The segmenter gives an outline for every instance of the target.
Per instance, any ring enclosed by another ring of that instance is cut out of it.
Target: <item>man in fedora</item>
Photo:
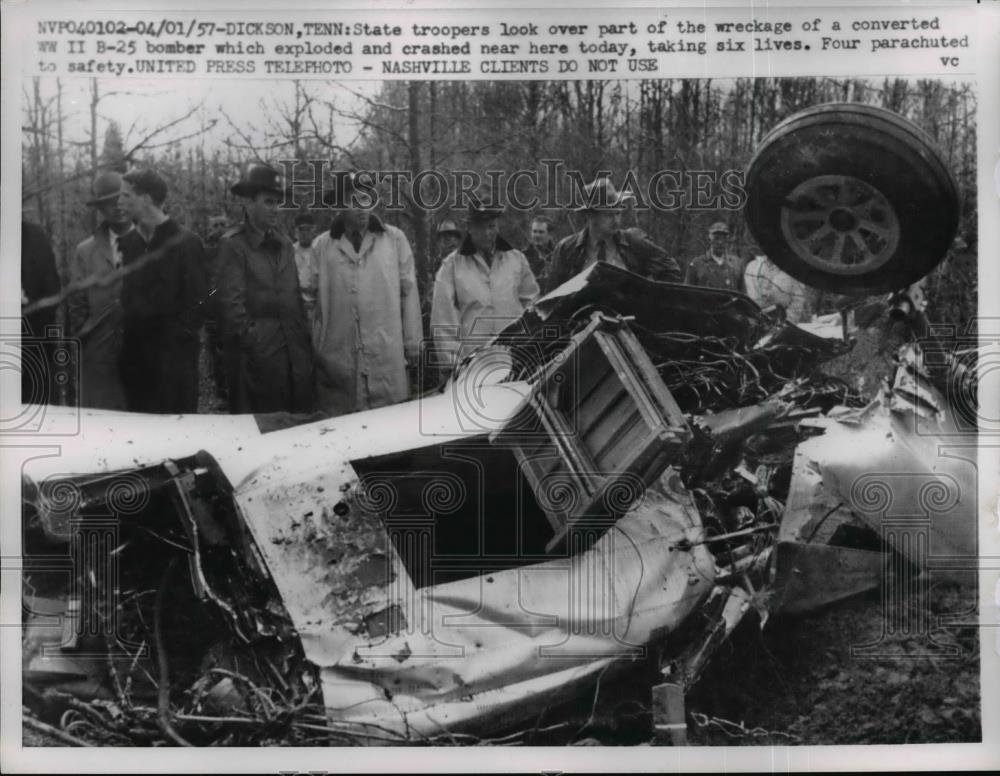
[[[405,401],[410,395],[408,369],[417,366],[422,336],[421,310],[412,249],[402,230],[384,223],[373,213],[374,189],[359,186],[353,174],[344,172],[336,175],[337,187],[324,195],[324,202],[336,212],[330,229],[319,235],[314,242],[318,274],[316,318],[314,336],[317,355],[317,397],[320,410],[336,416]]]
[[[687,269],[684,282],[689,285],[693,285],[733,291],[743,291],[744,287],[742,263],[738,257],[728,251],[729,230],[726,224],[720,221],[712,224],[708,229],[709,247],[706,253],[692,259]]]
[[[553,251],[544,286],[546,293],[597,262],[605,262],[658,281],[680,282],[681,272],[675,260],[647,238],[643,231],[636,228],[620,229],[621,212],[634,197],[629,192],[619,192],[608,178],[600,178],[584,187],[583,204],[575,209],[586,217],[585,229],[561,240]]]
[[[179,224],[163,210],[169,188],[162,176],[154,169],[135,169],[122,176],[119,205],[136,226],[118,239],[126,272],[122,285],[123,331],[121,358],[123,382],[127,408],[132,411],[167,414],[198,412],[198,362],[201,330],[209,291],[204,247],[199,237]]]
[[[301,292],[293,245],[276,227],[279,205],[285,196],[278,171],[265,164],[251,164],[238,182],[231,187],[231,192],[244,200],[245,217],[242,223],[226,232],[220,242],[220,306],[229,359],[231,380],[230,411],[235,413],[310,412],[314,407],[313,374],[314,361],[307,318]]]
[[[499,235],[498,222],[503,212],[503,207],[489,205],[484,197],[474,197],[468,207],[466,235],[459,249],[447,256],[436,274],[431,311],[431,332],[435,346],[433,364],[445,368],[452,366],[477,347],[488,343],[495,335],[523,313],[524,308],[538,297],[539,287],[526,257]]]
[[[68,265],[68,279],[71,284],[87,283],[87,287],[71,294],[67,302],[69,333],[80,340],[80,363],[77,399],[79,406],[122,411],[126,408],[125,395],[120,368],[123,323],[121,302],[122,280],[120,269],[123,261],[119,240],[133,227],[118,203],[123,176],[113,171],[99,172],[93,181],[92,197],[86,204],[97,211],[101,221],[93,233],[77,245]]]

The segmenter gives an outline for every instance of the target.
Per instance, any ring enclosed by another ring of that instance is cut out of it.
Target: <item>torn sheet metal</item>
[[[616,661],[642,657],[653,634],[672,631],[701,603],[714,585],[715,565],[705,545],[690,544],[701,536],[700,520],[692,501],[675,476],[663,494],[649,490],[644,501],[581,554],[415,590],[371,504],[354,492],[349,465],[317,466],[313,457],[308,474],[299,469],[294,481],[260,477],[237,490],[236,499],[266,559],[302,641],[307,658],[319,667],[329,721],[393,738],[415,739],[521,721],[553,701],[556,689],[569,690]],[[395,608],[399,614],[380,620],[390,632],[378,636],[367,623]]]
[[[841,503],[871,528],[888,544],[924,570],[934,560],[943,575],[950,564],[957,570],[964,568],[977,557],[977,489],[975,449],[959,445],[949,450],[938,436],[917,433],[910,417],[890,413],[883,408],[870,414],[863,424],[855,426],[831,422],[827,424],[825,433],[803,443],[797,451],[812,461],[828,495],[823,499]],[[798,532],[816,517],[816,505],[809,505],[802,514],[809,513],[809,520],[799,520]]]
[[[536,303],[535,310],[546,320],[568,319],[578,310],[590,307],[633,316],[639,327],[659,331],[684,332],[703,336],[730,337],[748,346],[773,325],[754,301],[742,293],[675,283],[653,281],[624,269],[603,262],[596,263],[552,291]]]
[[[237,490],[236,499],[296,627],[307,658],[321,666],[344,656],[365,630],[365,619],[392,606],[400,606],[404,597],[413,593],[405,570],[390,543],[383,523],[358,500],[355,470],[345,461],[335,464],[311,457],[307,468],[297,470],[295,477],[284,476],[277,465],[266,475],[260,474]]]
[[[790,411],[791,405],[774,396],[766,401],[755,405],[725,410],[709,414],[695,416],[694,422],[708,430],[716,442],[721,443],[748,437],[767,428]]]
[[[774,548],[772,559],[771,595],[768,606],[772,613],[796,614],[810,611],[878,587],[886,571],[886,557],[883,552],[849,547],[787,542],[779,542]]]
[[[221,462],[237,456],[242,447],[261,437],[253,415],[158,415],[49,406],[42,408],[27,406],[24,410],[43,409],[37,432],[32,434],[33,443],[59,445],[59,454],[33,458],[25,463],[24,473],[37,483],[51,476],[78,474],[94,475],[160,464],[165,460],[190,456],[201,450],[208,450]]]
[[[49,477],[63,477],[74,474],[95,475],[160,464],[167,460],[191,456],[201,450],[209,451],[233,486],[284,461],[299,461],[305,449],[326,460],[345,460],[379,455],[426,445],[429,439],[445,441],[486,433],[501,427],[526,394],[526,384],[478,385],[465,378],[450,385],[446,392],[381,409],[313,422],[262,435],[254,415],[155,415],[46,406],[40,437],[60,446],[60,454],[32,458],[24,463],[23,474],[37,484]],[[386,428],[394,429],[392,434],[374,432]]]
[[[830,488],[831,483],[823,478],[823,461],[815,457],[816,444],[808,441],[796,447],[793,459],[792,474],[789,491],[779,528],[778,541],[783,542],[828,544],[842,525],[867,525],[853,514],[846,499]]]

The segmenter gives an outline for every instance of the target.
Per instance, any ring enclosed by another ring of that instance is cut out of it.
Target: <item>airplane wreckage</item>
[[[595,265],[555,290],[457,367],[444,387],[409,403],[330,419],[284,416],[152,416],[46,407],[37,430],[61,452],[30,459],[23,467],[24,608],[23,703],[38,715],[104,744],[389,744],[507,742],[576,691],[642,663],[655,667],[659,726],[683,742],[683,694],[743,616],[803,612],[876,587],[900,564],[926,573],[930,559],[976,556],[975,468],[938,454],[938,439],[971,423],[956,396],[975,406],[975,377],[947,352],[942,367],[928,368],[915,341],[905,346],[880,396],[868,402],[819,366],[850,349],[849,315],[794,326],[741,294],[653,281],[613,266]],[[933,268],[951,244],[958,220],[957,193],[950,174],[927,137],[894,114],[864,106],[835,104],[796,113],[766,137],[748,168],[748,223],[766,253],[791,276],[837,293],[889,295],[893,313],[912,323],[919,317],[902,290]]]

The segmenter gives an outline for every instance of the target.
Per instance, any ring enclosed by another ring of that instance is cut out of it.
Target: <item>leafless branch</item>
[[[172,128],[184,122],[203,107],[203,103],[198,103],[183,115],[157,128],[148,134],[130,148],[124,152],[125,159],[131,158],[136,152],[145,148],[149,148],[158,147],[165,144],[152,145],[148,143],[154,138]],[[202,133],[200,131],[185,137],[192,137]]]

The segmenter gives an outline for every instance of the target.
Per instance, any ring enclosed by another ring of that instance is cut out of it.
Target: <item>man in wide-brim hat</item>
[[[668,256],[665,251],[648,239],[644,232],[638,228],[620,229],[621,212],[634,198],[631,193],[619,191],[609,179],[605,177],[597,179],[584,187],[581,205],[573,209],[585,216],[586,222],[584,229],[561,240],[556,246],[550,259],[549,271],[543,284],[546,292],[552,290],[580,272],[598,262],[605,262],[660,281],[680,282],[681,272],[675,260]]]
[[[433,365],[447,370],[477,347],[487,344],[500,331],[522,315],[524,309],[538,297],[539,287],[525,255],[510,245],[499,233],[499,221],[504,209],[483,197],[473,197],[468,206],[465,235],[460,247],[444,259],[435,277],[431,316],[431,332],[434,342]]]
[[[269,165],[261,163],[254,163],[247,166],[242,176],[230,189],[231,193],[239,197],[252,200],[260,193],[272,193],[280,201],[283,197],[285,192],[280,173]]]
[[[231,187],[231,192],[244,200],[244,221],[222,235],[219,250],[219,294],[223,328],[227,343],[230,411],[235,413],[310,412],[314,405],[314,364],[309,323],[303,302],[292,241],[277,228],[278,209],[286,192],[279,173],[269,165],[256,163],[248,166],[240,180]]]
[[[333,416],[399,403],[410,397],[410,380],[407,370],[417,366],[423,332],[413,254],[408,240],[401,230],[383,222],[372,212],[377,195],[366,179],[345,171],[335,175],[335,187],[326,193],[323,201],[335,211],[332,226],[315,238],[314,247],[318,275],[314,342],[317,354],[317,399],[319,408]]]
[[[126,407],[124,390],[119,364],[122,341],[122,310],[120,302],[122,279],[117,272],[123,263],[118,239],[132,228],[130,221],[119,205],[122,176],[115,171],[102,171],[95,176],[92,187],[92,197],[85,203],[97,211],[100,221],[93,233],[77,245],[67,267],[69,283],[78,283],[95,278],[97,282],[80,291],[72,293],[67,302],[69,333],[80,340],[80,360],[77,399],[79,406],[123,411]]]

